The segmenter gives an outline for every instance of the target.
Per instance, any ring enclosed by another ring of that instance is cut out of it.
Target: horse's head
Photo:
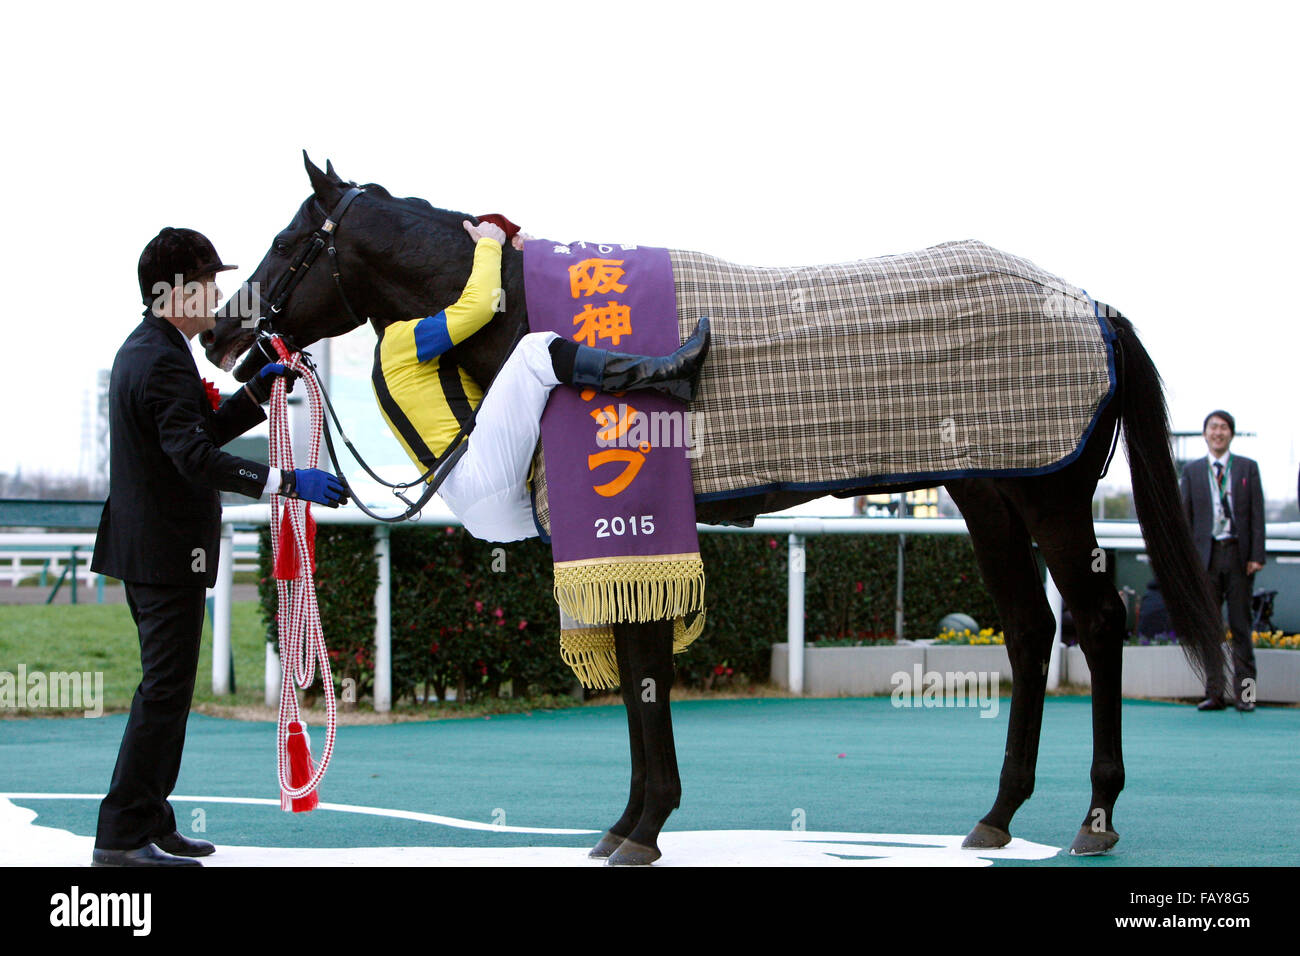
[[[434,313],[457,300],[471,269],[474,245],[460,223],[471,216],[433,208],[425,200],[393,198],[383,187],[368,183],[347,208],[333,234],[340,280],[336,283],[329,254],[322,248],[308,270],[302,270],[303,257],[322,234],[318,231],[354,184],[340,179],[329,162],[323,172],[303,153],[313,191],[286,228],[279,233],[250,277],[219,311],[215,327],[199,336],[209,360],[246,382],[264,359],[255,352],[236,369],[236,361],[256,340],[258,315],[271,330],[290,339],[295,347],[304,348],[321,339],[345,333],[367,318],[379,329],[392,321]],[[287,287],[292,289],[276,312],[270,311]]]

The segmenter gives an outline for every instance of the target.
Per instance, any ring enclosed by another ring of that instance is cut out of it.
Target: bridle
[[[380,477],[365,461],[345,433],[316,367],[307,351],[296,348],[288,337],[274,330],[274,321],[280,314],[289,298],[323,251],[327,254],[332,277],[340,298],[353,323],[346,333],[366,323],[366,319],[358,316],[351,307],[343,287],[335,239],[339,224],[353,201],[366,189],[351,183],[346,191],[300,251],[287,271],[277,279],[267,297],[270,301],[269,314],[259,317],[256,325],[257,339],[255,345],[271,362],[282,361],[274,342],[278,338],[289,352],[301,353],[301,363],[315,379],[328,414],[322,421],[324,439],[337,476],[344,485],[350,498],[365,515],[382,522],[395,523],[410,519],[416,519],[468,447],[465,439],[473,427],[480,404],[474,410],[440,460],[418,478],[411,482],[391,483]],[[332,440],[329,419],[333,419],[341,438],[354,458],[372,479],[390,489],[407,507],[401,514],[394,516],[380,515],[370,510],[359,498],[344,477]],[[427,484],[419,498],[413,501],[403,493],[422,483]],[[526,330],[526,322],[522,324],[508,352],[512,350]]]
[[[346,310],[353,322],[352,330],[363,324],[367,320],[358,317],[351,307],[343,288],[335,240],[335,232],[345,213],[354,200],[366,191],[363,187],[352,185],[338,201],[321,226],[314,231],[309,242],[303,245],[295,260],[283,274],[277,279],[268,296],[270,301],[269,315],[260,317],[257,324],[258,331],[274,334],[273,320],[281,313],[286,302],[318,258],[322,250],[327,250],[333,280]]]

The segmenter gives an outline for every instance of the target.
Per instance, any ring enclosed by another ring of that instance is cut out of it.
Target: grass
[[[104,712],[127,711],[141,675],[137,632],[126,604],[80,604],[60,606],[30,605],[0,605],[0,670],[16,674],[19,665],[25,665],[27,672],[78,671],[103,672]],[[245,601],[232,604],[232,638],[238,694],[218,697],[211,692],[212,639],[211,622],[205,619],[194,703],[261,704],[263,700],[265,638],[257,602]],[[0,716],[54,716],[55,710],[4,709]]]

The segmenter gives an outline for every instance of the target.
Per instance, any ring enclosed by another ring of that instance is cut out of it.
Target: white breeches
[[[552,388],[560,383],[555,376],[548,345],[557,336],[552,331],[526,334],[508,358],[491,385],[478,410],[474,429],[467,439],[467,449],[438,490],[442,498],[472,535],[483,540],[506,542],[537,536],[526,481],[540,432],[540,418]]]

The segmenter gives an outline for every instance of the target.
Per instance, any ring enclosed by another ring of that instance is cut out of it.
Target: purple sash
[[[693,439],[687,407],[647,389],[613,395],[561,385],[553,390],[541,420],[558,603],[586,635],[619,621],[674,619],[703,607],[703,577],[695,520],[689,444]],[[583,345],[625,353],[666,356],[680,345],[671,261],[666,248],[534,240],[524,246],[524,274],[529,321],[532,331],[551,331]]]

